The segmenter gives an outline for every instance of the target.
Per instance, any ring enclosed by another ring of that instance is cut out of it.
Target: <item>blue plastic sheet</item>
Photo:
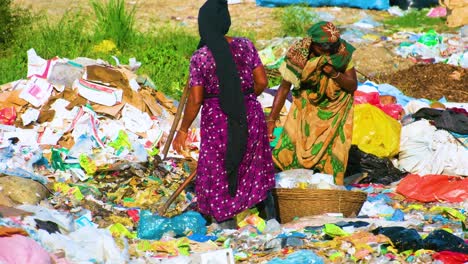
[[[352,1],[348,0],[256,0],[256,4],[260,6],[271,7],[291,5],[298,4],[307,4],[314,7],[325,6],[330,6],[351,7],[364,9],[368,9],[387,10],[390,6],[389,0],[356,0]]]

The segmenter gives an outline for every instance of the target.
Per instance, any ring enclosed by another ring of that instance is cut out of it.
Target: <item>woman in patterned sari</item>
[[[267,123],[270,140],[275,139],[272,134],[279,116],[280,111],[292,86],[293,101],[277,144],[273,150],[273,159],[277,167],[282,170],[301,168],[313,169],[320,172],[333,175],[336,184],[342,185],[348,159],[348,154],[351,143],[353,112],[353,93],[357,88],[357,79],[355,70],[351,59],[354,48],[340,37],[339,31],[332,23],[323,21],[315,24],[307,31],[309,35],[291,46],[287,53],[285,62],[279,67],[283,80],[275,97],[271,113],[267,119]]]

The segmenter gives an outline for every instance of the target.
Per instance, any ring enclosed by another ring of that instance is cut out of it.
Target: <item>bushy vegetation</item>
[[[278,8],[274,14],[276,18],[280,21],[281,25],[282,34],[280,35],[287,36],[304,36],[306,32],[306,29],[310,27],[313,23],[318,21],[318,17],[312,12],[310,8],[305,5],[292,5],[282,8]]]
[[[26,10],[12,6],[12,0],[0,0],[0,48],[2,48],[6,45],[11,43],[22,30],[25,25],[29,25],[31,22],[31,17],[30,13]]]
[[[11,21],[30,21],[22,26],[29,26],[29,30],[20,35],[5,35],[5,43],[0,52],[0,85],[26,77],[27,71],[27,49],[34,48],[39,56],[47,59],[57,56],[63,58],[73,59],[77,57],[85,57],[104,60],[110,63],[116,64],[112,56],[116,56],[123,64],[127,63],[129,58],[134,57],[143,64],[137,73],[148,75],[156,84],[161,91],[174,98],[179,98],[183,87],[187,81],[189,60],[198,43],[198,36],[183,29],[169,27],[153,29],[143,32],[136,31],[133,26],[135,7],[127,12],[122,0],[110,0],[106,6],[100,3],[94,2],[94,14],[87,15],[82,13],[66,13],[58,22],[49,22],[46,17],[34,15],[34,28],[31,23],[32,15],[24,13],[15,13],[18,17]],[[10,7],[10,0],[0,0],[7,1]],[[121,33],[118,28],[124,29]],[[7,12],[12,12],[11,7]]]
[[[4,38],[10,42],[0,53],[0,85],[26,77],[27,71],[27,49],[34,48],[38,55],[46,59],[57,56],[63,58],[73,59],[79,57],[85,57],[104,60],[115,65],[114,55],[125,65],[132,56],[143,64],[137,73],[149,76],[160,91],[178,100],[187,81],[190,57],[195,50],[199,40],[198,35],[181,27],[169,26],[158,28],[150,28],[143,32],[134,29],[136,6],[127,7],[123,0],[112,0],[105,2],[92,0],[90,4],[94,13],[90,14],[82,13],[67,13],[57,22],[48,21],[45,16],[34,15],[34,28],[31,23],[32,14],[21,18],[22,13],[18,13],[17,19],[30,22],[22,24],[31,27],[26,33],[15,37],[11,35]],[[228,35],[247,37],[254,41],[256,36],[250,32],[231,30]],[[10,7],[10,0],[0,0],[7,1]],[[11,7],[7,12],[12,12]]]
[[[135,20],[136,4],[129,11],[124,0],[110,0],[106,2],[96,0],[92,0],[91,5],[94,11],[95,18],[94,33],[96,39],[105,40],[112,39],[116,44],[120,48],[129,43],[129,40],[135,36],[135,32],[134,28]]]

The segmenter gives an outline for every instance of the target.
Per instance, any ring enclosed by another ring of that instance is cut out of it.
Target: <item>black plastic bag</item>
[[[391,0],[390,3],[391,6],[397,6],[404,10],[406,10],[410,8],[417,8],[415,9],[427,8],[436,6],[440,5],[438,0]]]
[[[443,251],[449,251],[461,253],[468,254],[468,245],[463,239],[452,234],[446,231],[441,229],[442,230],[436,230],[430,233],[423,241],[425,249],[433,250],[438,252]]]
[[[408,173],[400,170],[395,167],[389,158],[380,158],[372,154],[361,151],[356,145],[352,145],[350,149],[349,154],[347,169],[345,176],[345,178],[353,175],[367,173],[367,177],[361,179],[358,183],[378,183],[387,185],[400,180],[402,178],[408,174]]]
[[[403,227],[378,227],[371,232],[375,235],[381,234],[385,235],[391,240],[395,247],[400,252],[408,250],[413,250],[415,251],[423,248],[423,241],[421,237],[418,232],[414,229],[407,229]]]

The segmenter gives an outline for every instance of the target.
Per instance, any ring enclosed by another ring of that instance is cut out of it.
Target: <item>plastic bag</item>
[[[390,95],[386,95],[380,96],[379,93],[375,92],[368,93],[357,90],[354,95],[354,103],[357,104],[367,103],[373,105],[377,107],[393,118],[399,120],[401,119],[403,111],[403,107],[400,105],[395,103],[396,97]],[[388,100],[389,97],[393,98],[393,101],[384,102],[382,98],[386,98]]]
[[[410,229],[398,226],[391,227],[378,227],[371,232],[375,235],[380,234],[387,236],[398,250],[400,252],[408,250],[417,250],[425,247],[422,239],[417,230],[412,228]]]
[[[398,154],[399,150],[401,125],[398,121],[392,118],[376,107],[369,104],[360,104],[355,105],[354,124],[352,140],[352,144],[356,145],[364,152],[373,154],[379,157],[392,157]]]
[[[14,107],[7,107],[0,110],[0,124],[9,125],[13,125],[16,119],[17,115],[16,116],[16,111]]]
[[[418,9],[425,8],[433,6],[437,6],[439,4],[438,0],[390,0],[390,5],[393,6],[397,6],[404,10],[408,10],[410,8],[416,8]]]
[[[162,217],[158,215],[154,215],[147,211],[141,211],[140,218],[137,231],[139,239],[152,239],[159,240],[165,233],[173,231],[176,236],[183,236],[189,233],[198,234],[206,234],[206,226],[205,228],[206,221],[199,212],[189,211],[180,215],[170,218]]]
[[[436,230],[430,233],[424,240],[424,248],[436,251],[449,251],[461,253],[468,254],[468,244],[461,238],[445,230],[441,229],[440,230]]]
[[[268,264],[295,264],[299,263],[304,264],[322,264],[324,263],[323,259],[311,251],[307,250],[300,250],[295,252],[288,255],[284,260],[277,257],[269,261]]]
[[[377,92],[365,92],[357,90],[354,94],[354,103],[357,104],[368,103],[372,105],[376,105],[380,104],[379,93]]]
[[[346,177],[360,173],[367,173],[367,177],[366,177],[359,181],[359,183],[378,183],[387,185],[391,183],[399,180],[403,177],[409,173],[400,170],[396,168],[393,164],[390,159],[386,158],[380,158],[372,154],[366,153],[362,151],[356,146],[352,144],[349,154],[348,164],[346,173]]]
[[[418,42],[430,47],[435,46],[441,43],[442,43],[442,37],[440,37],[436,31],[431,29],[421,36],[418,40]]]
[[[432,255],[433,259],[441,261],[445,264],[455,264],[464,263],[468,262],[468,254],[464,254],[455,252],[447,251],[440,251],[442,252],[437,252]]]
[[[463,178],[444,175],[430,175],[420,176],[412,173],[401,180],[396,189],[397,192],[403,195],[407,198],[423,202],[434,202],[438,201],[457,202],[462,202],[468,199],[468,178]]]
[[[50,261],[50,257],[47,251],[39,244],[31,238],[20,235],[14,235],[10,237],[0,237],[0,263],[28,263],[47,264],[51,263]]]

